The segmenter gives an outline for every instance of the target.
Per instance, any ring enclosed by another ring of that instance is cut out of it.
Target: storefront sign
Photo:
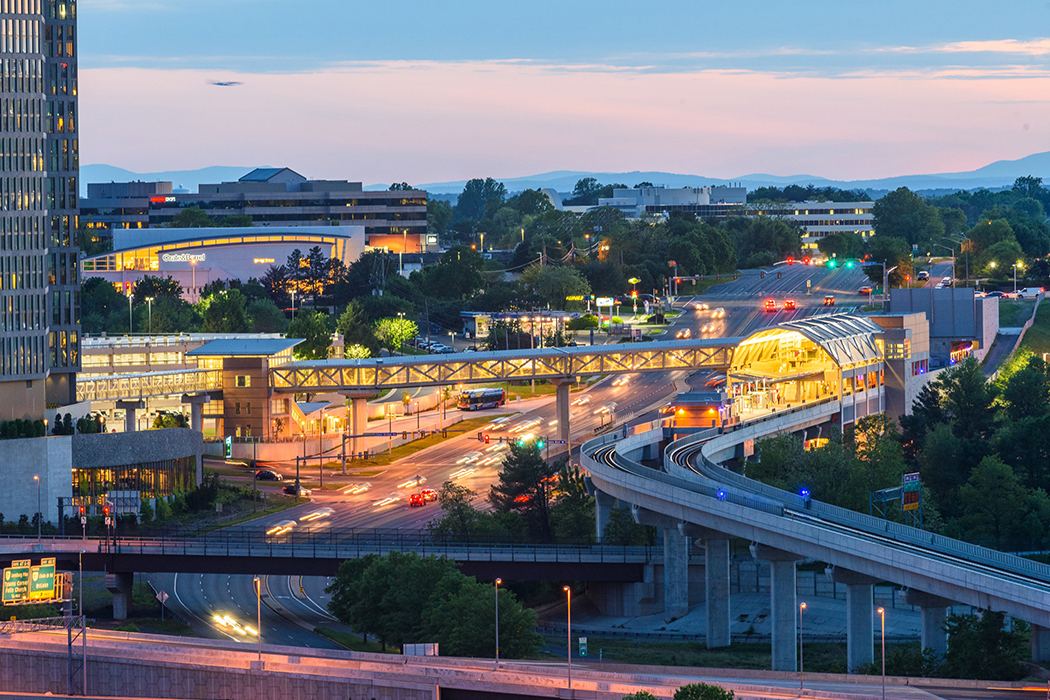
[[[164,253],[160,256],[162,262],[168,263],[183,262],[204,262],[206,259],[206,254],[176,253]]]

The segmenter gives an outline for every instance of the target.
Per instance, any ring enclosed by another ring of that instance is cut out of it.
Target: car
[[[464,351],[467,352],[477,352],[477,348],[473,346],[467,346]]]
[[[720,308],[716,308],[712,311],[711,318],[714,319],[718,319],[725,318],[726,313],[724,308],[718,307]]]
[[[282,481],[283,479],[282,475],[272,470],[266,469],[260,469],[255,472],[255,480],[278,481]]]
[[[833,295],[828,295],[823,298],[823,306],[835,306],[835,299]]]
[[[570,339],[565,343],[565,347],[577,347],[578,345],[577,341],[573,339]]]
[[[1044,287],[1029,287],[1018,290],[1017,294],[1017,298],[1021,299],[1026,298],[1034,298],[1044,293]]]
[[[765,311],[770,312],[777,312],[777,305],[775,299],[766,299],[764,303],[764,307]]]
[[[443,345],[441,349],[437,350],[437,354],[453,354],[459,351],[454,348]]]
[[[289,484],[283,487],[284,493],[291,495],[296,495],[299,497],[309,497],[311,492],[310,490],[300,486],[298,488],[298,495],[297,492],[297,488],[295,484]]]
[[[868,295],[873,292],[873,288],[869,286],[865,286],[858,289],[858,294],[864,295]]]
[[[409,507],[415,507],[423,506],[426,504],[426,500],[422,494],[417,493],[415,494],[411,494],[409,498]]]
[[[272,526],[266,531],[266,535],[282,535],[291,531],[297,524],[297,522],[293,520],[283,520]]]
[[[714,330],[714,328],[713,324],[705,324],[701,327],[700,332],[705,333],[710,332]]]
[[[1003,292],[998,290],[987,292],[986,297],[1002,298],[1005,296]]]
[[[371,488],[371,484],[368,482],[362,482],[360,483],[351,484],[342,492],[347,495],[355,495],[367,492]]]
[[[928,271],[924,270],[920,270],[917,274],[917,280],[928,280],[930,276]]]
[[[708,303],[698,302],[693,302],[694,308],[698,311],[705,310],[709,309]]]
[[[784,301],[783,306],[784,310],[792,310],[796,309],[796,303],[793,299],[788,299]]]
[[[676,339],[686,339],[690,338],[691,334],[691,330],[687,328],[680,330],[676,333]]]
[[[433,489],[424,489],[420,494],[424,499],[426,501],[437,501],[438,496],[437,492]]]

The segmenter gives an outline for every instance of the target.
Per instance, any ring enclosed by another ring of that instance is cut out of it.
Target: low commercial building
[[[610,207],[620,210],[627,219],[634,219],[649,216],[667,216],[674,212],[692,213],[699,218],[723,218],[740,214],[746,201],[746,188],[738,186],[717,186],[670,188],[654,186],[650,187],[614,189],[612,198],[600,198],[597,207]]]
[[[950,366],[972,355],[982,362],[990,349],[999,329],[999,299],[994,297],[977,297],[972,288],[942,288],[926,287],[918,289],[891,289],[888,312],[894,314],[922,313],[929,322],[929,347],[930,369],[936,369]]]
[[[195,302],[201,289],[212,281],[221,280],[262,278],[272,266],[284,264],[293,250],[298,250],[305,256],[312,247],[319,246],[326,257],[340,259],[346,266],[357,260],[366,248],[366,235],[363,226],[294,227],[117,229],[113,237],[113,252],[84,259],[82,265],[84,278],[101,277],[129,291],[145,275],[171,277],[182,286],[188,299]]]
[[[89,185],[88,198],[81,201],[81,217],[85,226],[103,236],[122,229],[159,228],[169,225],[183,209],[196,206],[218,222],[228,216],[249,216],[254,227],[364,227],[367,247],[398,252],[437,252],[437,235],[427,235],[427,193],[421,190],[365,191],[361,182],[309,179],[288,168],[258,168],[235,182],[200,185],[197,193],[174,193],[170,183],[114,183]]]
[[[475,312],[465,311],[460,313],[463,324],[462,331],[467,338],[483,340],[488,337],[492,324],[498,322],[517,323],[523,332],[529,333],[538,339],[555,332],[565,333],[567,321],[574,316],[570,312],[545,310],[543,311],[532,311]]]

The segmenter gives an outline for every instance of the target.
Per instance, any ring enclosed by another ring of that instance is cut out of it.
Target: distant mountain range
[[[511,193],[527,189],[548,188],[561,192],[571,192],[579,179],[593,177],[603,183],[626,183],[629,187],[644,181],[669,187],[698,186],[733,183],[752,189],[765,186],[807,185],[826,186],[864,190],[875,196],[902,186],[931,193],[982,188],[996,188],[1009,187],[1017,177],[1032,175],[1050,183],[1050,151],[1018,159],[997,161],[972,171],[900,176],[878,179],[845,181],[804,174],[787,176],[752,174],[726,178],[652,171],[612,172],[556,171],[524,177],[498,178]],[[139,173],[108,165],[86,165],[81,168],[82,195],[86,195],[86,183],[141,180],[146,181],[172,181],[176,187],[196,191],[199,184],[233,181],[250,171],[254,167],[215,166],[197,170]],[[461,192],[466,180],[416,184],[432,194],[457,194]],[[364,187],[369,190],[387,189],[388,184],[375,184]],[[353,179],[353,173],[348,173],[346,178]]]

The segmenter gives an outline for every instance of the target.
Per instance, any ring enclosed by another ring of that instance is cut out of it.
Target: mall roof
[[[841,314],[816,316],[782,323],[772,328],[758,332],[750,336],[742,344],[752,341],[756,342],[787,330],[795,331],[821,346],[840,367],[875,362],[882,359],[882,355],[875,341],[875,335],[881,333],[885,330],[868,318]]]
[[[208,357],[220,356],[225,357],[250,356],[273,356],[290,349],[303,342],[301,338],[237,338],[235,339],[226,339],[214,340],[186,353],[187,356]]]
[[[266,182],[282,172],[288,171],[298,176],[299,174],[287,168],[257,168],[238,179],[241,182]]]

